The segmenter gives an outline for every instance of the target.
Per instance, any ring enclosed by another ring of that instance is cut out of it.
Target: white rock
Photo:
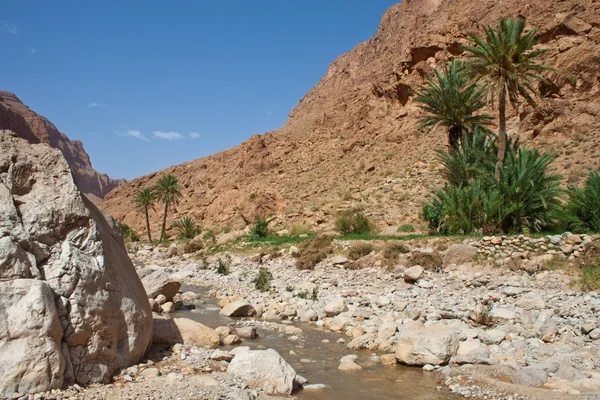
[[[441,365],[445,364],[455,355],[458,348],[458,341],[457,336],[454,330],[441,324],[434,324],[436,325],[403,331],[398,340],[396,351],[396,357],[400,363],[408,365],[418,366],[422,366],[426,364]]]
[[[324,310],[325,314],[329,317],[333,317],[347,310],[347,306],[342,298],[337,298],[325,304]]]
[[[403,277],[406,282],[416,282],[423,276],[424,268],[418,265],[416,265],[414,266],[409,268],[404,271],[404,273]]]
[[[290,395],[293,388],[293,384],[296,374],[293,368],[273,349],[266,350],[252,350],[239,353],[235,355],[228,367],[227,372],[240,378],[250,387],[254,389],[261,390],[268,394],[281,395]]]
[[[220,312],[220,314],[230,317],[241,317],[254,316],[255,312],[254,308],[248,302],[244,301],[235,301],[224,306]]]

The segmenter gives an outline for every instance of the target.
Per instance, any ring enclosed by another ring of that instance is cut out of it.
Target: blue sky
[[[332,60],[375,34],[383,12],[396,0],[245,0],[127,1],[34,0],[30,1],[3,1],[0,13],[0,89],[14,92],[33,110],[46,117],[71,138],[82,140],[95,168],[116,178],[132,178],[229,148],[257,133],[264,133],[283,126],[289,112],[326,72]]]

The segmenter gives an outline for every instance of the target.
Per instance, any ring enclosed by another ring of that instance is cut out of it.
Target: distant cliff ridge
[[[0,130],[10,130],[31,143],[46,143],[62,152],[72,170],[75,181],[81,191],[93,199],[95,197],[101,199],[116,186],[126,182],[122,179],[112,179],[108,175],[99,173],[93,169],[89,156],[86,152],[81,141],[71,140],[57,129],[55,125],[44,117],[37,114],[26,106],[14,93],[0,91]]]

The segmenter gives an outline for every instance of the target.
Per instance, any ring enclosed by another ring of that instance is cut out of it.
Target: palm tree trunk
[[[149,243],[152,245],[152,241],[150,227],[149,219],[148,206],[145,207],[146,226]]]
[[[162,242],[165,238],[166,223],[168,208],[169,202],[167,201],[165,201],[164,213],[163,218],[161,229],[160,242]]]
[[[498,148],[497,161],[495,170],[496,180],[499,181],[501,177],[500,170],[503,166],[506,152],[507,144],[506,119],[506,88],[504,84],[503,84],[500,90],[499,99],[499,129],[498,140],[497,144]]]

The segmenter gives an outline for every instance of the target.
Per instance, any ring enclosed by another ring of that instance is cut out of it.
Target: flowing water
[[[305,390],[294,394],[301,400],[388,400],[392,399],[413,400],[447,400],[460,398],[445,390],[438,390],[437,374],[426,372],[421,369],[401,366],[393,367],[386,367],[376,363],[373,359],[373,353],[366,351],[353,351],[347,348],[345,344],[336,343],[338,339],[347,337],[308,324],[294,323],[293,325],[303,329],[302,340],[294,342],[289,340],[283,333],[259,330],[259,338],[252,340],[245,340],[243,344],[253,349],[274,348],[294,368],[297,373],[308,379],[309,384],[325,384],[328,388],[320,390]],[[219,315],[220,309],[215,299],[203,297],[204,304],[193,310],[184,310],[177,312],[174,316],[187,317],[213,328],[230,324],[235,319]],[[339,359],[346,354],[358,354],[357,363],[362,366],[363,370],[346,372],[338,370]],[[202,293],[197,287],[191,290]],[[329,340],[328,344],[322,341]],[[226,346],[222,349],[227,350]]]

